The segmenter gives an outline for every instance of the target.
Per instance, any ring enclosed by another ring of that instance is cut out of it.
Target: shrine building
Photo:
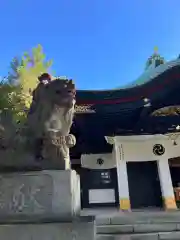
[[[76,98],[76,112],[73,125],[71,131],[76,137],[77,142],[75,147],[71,148],[71,156],[72,168],[76,169],[80,175],[81,183],[81,199],[83,208],[98,207],[117,207],[123,210],[154,208],[155,209],[178,209],[180,197],[180,58],[167,62],[156,52],[147,60],[145,70],[138,80],[124,88],[97,91],[93,90],[78,90]]]

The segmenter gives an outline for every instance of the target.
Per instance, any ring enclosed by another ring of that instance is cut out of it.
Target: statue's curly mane
[[[40,137],[43,133],[51,129],[57,130],[62,132],[62,135],[67,135],[69,132],[72,124],[72,120],[74,115],[75,93],[75,86],[71,80],[66,80],[56,79],[47,85],[44,90],[42,97],[37,104],[38,105],[35,112],[30,117],[29,125],[32,130],[36,134]]]

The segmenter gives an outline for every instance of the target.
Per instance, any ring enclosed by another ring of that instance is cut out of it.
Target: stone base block
[[[123,198],[125,199],[120,199],[120,209],[123,210],[130,210],[131,206],[130,205],[130,200],[127,198]]]
[[[164,197],[163,200],[164,206],[166,210],[177,210],[177,207],[176,202],[174,196],[172,197]]]
[[[80,181],[79,177],[75,171],[71,170],[52,170],[50,171],[42,171],[23,173],[1,174],[0,177],[0,221],[5,223],[13,221],[29,221],[33,222],[38,221],[45,219],[55,219],[64,221],[80,215]]]
[[[66,223],[60,223],[38,224],[24,224],[16,225],[18,224],[6,225],[0,225],[0,239],[3,240],[57,240],[95,240],[95,231],[94,222],[92,221],[87,222],[85,221],[78,222]]]

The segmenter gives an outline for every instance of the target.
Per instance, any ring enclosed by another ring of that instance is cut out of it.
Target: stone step
[[[178,232],[169,232],[163,233],[159,232],[153,233],[149,233],[131,234],[103,234],[97,235],[97,240],[180,240],[180,231],[176,231]]]
[[[122,213],[117,216],[97,216],[96,219],[96,225],[103,225],[116,224],[114,225],[121,224],[139,224],[141,223],[145,224],[154,223],[180,223],[180,212],[178,211],[179,212],[165,213],[167,212],[158,214],[148,213],[149,214],[143,213],[145,214],[137,213],[130,213],[122,214]]]
[[[180,211],[158,212],[154,212],[148,211],[150,212],[122,212],[106,214],[96,215],[96,220],[97,240],[180,240]]]
[[[144,233],[163,232],[169,232],[180,231],[180,224],[178,223],[169,223],[155,224],[151,223],[153,224],[146,224],[122,225],[107,225],[97,226],[97,233],[100,234],[123,234],[140,233]]]

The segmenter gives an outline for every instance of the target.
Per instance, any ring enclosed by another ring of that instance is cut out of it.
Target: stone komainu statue
[[[29,113],[28,118],[27,125],[29,134],[29,138],[33,139],[34,149],[36,156],[41,157],[42,160],[47,160],[58,164],[60,169],[66,169],[70,168],[69,148],[75,145],[75,138],[73,135],[69,134],[73,119],[75,108],[75,95],[76,93],[75,86],[71,80],[65,80],[57,79],[51,82],[50,82],[43,87],[43,91],[41,92],[41,96],[36,103],[35,110]]]

